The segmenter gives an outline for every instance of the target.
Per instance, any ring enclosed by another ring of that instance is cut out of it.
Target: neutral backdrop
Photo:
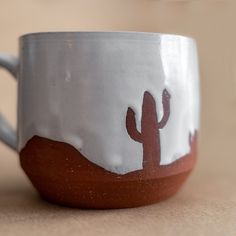
[[[20,168],[17,154],[0,143],[0,235],[123,235],[219,235],[236,236],[236,230],[236,75],[236,1],[199,1],[117,0],[23,0],[19,1],[7,0],[0,0],[0,52],[7,52],[17,55],[18,42],[17,37],[28,32],[47,31],[111,30],[145,31],[175,33],[189,35],[197,39],[200,65],[202,100],[201,130],[199,154],[199,160],[194,172],[182,190],[174,197],[164,202],[155,205],[133,209],[101,211],[84,210],[65,208],[49,204],[39,198]],[[5,71],[0,70],[0,110],[8,118],[12,125],[16,127],[16,83]]]

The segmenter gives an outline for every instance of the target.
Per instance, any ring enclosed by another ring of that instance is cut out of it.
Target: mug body
[[[155,33],[121,32],[63,32],[59,33],[38,33],[25,35],[20,38],[20,53],[18,101],[18,147],[22,167],[32,183],[42,196],[49,201],[69,206],[89,208],[118,208],[139,206],[154,203],[167,198],[174,194],[184,182],[195,164],[197,135],[199,124],[199,86],[197,52],[194,40],[188,37]]]

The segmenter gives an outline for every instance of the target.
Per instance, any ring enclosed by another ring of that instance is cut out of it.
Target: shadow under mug
[[[21,166],[42,197],[52,202],[69,206],[87,208],[117,208],[134,207],[154,203],[172,196],[181,186],[193,168],[196,160],[197,136],[199,121],[199,77],[196,45],[193,39],[183,36],[156,33],[124,32],[51,32],[27,34],[20,38],[19,60],[6,54],[0,54],[0,66],[8,70],[18,81],[18,141],[14,132],[4,118],[0,114],[0,139],[19,153]]]

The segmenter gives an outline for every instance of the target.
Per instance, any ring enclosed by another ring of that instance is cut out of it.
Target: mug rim
[[[115,36],[115,37],[135,39],[154,39],[162,37],[170,37],[174,39],[183,39],[190,40],[195,42],[194,38],[190,36],[180,34],[155,32],[133,31],[44,31],[40,32],[36,32],[28,33],[24,34],[19,37],[19,40],[45,40],[49,39],[53,40],[68,39],[66,40],[74,39],[78,39],[78,36],[83,37],[81,36],[90,37],[104,37],[111,38]]]

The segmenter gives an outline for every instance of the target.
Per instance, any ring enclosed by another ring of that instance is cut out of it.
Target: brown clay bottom
[[[69,206],[83,208],[93,208],[102,209],[135,207],[155,203],[174,195],[184,182],[194,166],[196,159],[196,134],[191,142],[191,153],[181,158],[170,165],[160,166],[157,161],[150,166],[150,162],[144,169],[128,173],[124,175],[120,175],[107,171],[87,160],[84,156],[71,145],[61,142],[54,141],[36,136],[31,139],[20,153],[21,166],[31,181],[42,197],[54,203]]]

